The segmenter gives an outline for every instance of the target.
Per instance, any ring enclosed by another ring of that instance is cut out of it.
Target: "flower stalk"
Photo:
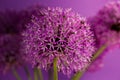
[[[57,67],[57,58],[55,58],[53,62],[53,80],[58,80],[58,76]]]
[[[11,70],[13,71],[13,75],[15,76],[16,80],[21,80],[21,78],[18,73],[15,69]]]
[[[103,45],[103,46],[98,49],[98,50],[92,58],[92,59],[91,63],[87,66],[85,70],[81,72],[82,71],[78,71],[75,75],[74,74],[71,80],[79,80],[86,71],[88,67],[89,68],[90,65],[99,57],[106,48],[106,45]]]

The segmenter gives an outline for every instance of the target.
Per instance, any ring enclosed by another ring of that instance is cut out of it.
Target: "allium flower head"
[[[19,39],[21,38],[17,36],[19,35],[13,35],[8,34],[0,36],[0,70],[2,70],[2,72],[6,72],[8,70],[12,67],[14,66],[14,67],[21,64],[22,62],[23,64],[22,58],[22,54],[19,53],[19,46],[20,44],[19,43],[21,39]]]
[[[103,53],[95,60],[97,61],[93,61],[95,62],[91,65],[90,70],[94,70],[93,71],[98,69],[102,67],[103,67],[103,65],[102,61],[106,53],[107,53],[113,50],[113,48],[115,48],[119,46],[120,42],[120,1],[116,2],[111,2],[107,4],[100,10],[99,11],[95,16],[90,18],[89,21],[92,25],[94,27],[92,27],[95,34],[97,47],[99,48],[104,45],[108,46],[107,47]]]
[[[117,2],[113,2],[109,3],[102,8],[96,15],[97,16],[95,16],[91,19],[92,21],[91,23],[93,24],[96,37],[98,40],[98,44],[100,44],[100,46],[105,44],[112,45],[120,43],[120,3],[119,1]]]
[[[45,8],[47,9],[39,10],[39,11],[36,17],[34,14],[31,21],[32,22],[28,24],[27,29],[22,35],[23,35],[23,44],[22,42],[23,47],[22,51],[26,53],[28,62],[29,61],[32,62],[33,66],[37,66],[46,70],[52,67],[54,58],[58,57],[58,59],[57,65],[58,71],[64,72],[63,73],[68,75],[72,73],[70,72],[75,72],[79,70],[82,70],[88,65],[95,50],[93,34],[91,30],[90,31],[90,26],[86,23],[86,19],[81,17],[76,13],[72,12],[71,9],[65,9],[65,10],[61,8]]]
[[[22,65],[23,61],[22,63],[23,59],[22,58],[23,56],[23,54],[19,52],[20,44],[22,39],[21,39],[22,37],[21,36],[22,30],[23,32],[26,28],[26,23],[30,22],[31,21],[31,17],[34,13],[34,16],[39,8],[40,9],[44,7],[38,5],[37,6],[33,6],[28,9],[29,8],[20,11],[10,10],[8,10],[0,11],[0,70],[3,70],[1,71],[6,72],[9,68],[17,66]]]

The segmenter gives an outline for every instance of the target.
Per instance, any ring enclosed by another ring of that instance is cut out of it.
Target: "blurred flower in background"
[[[37,16],[35,15],[32,16],[32,20],[31,23],[28,23],[27,28],[27,30],[22,34],[23,36],[23,44],[22,53],[25,52],[27,56],[24,57],[30,62],[32,62],[33,66],[37,66],[46,70],[53,66],[53,61],[57,56],[58,60],[57,65],[58,71],[63,72],[63,74],[65,74],[69,76],[71,73],[72,72],[76,72],[79,70],[83,70],[89,63],[91,59],[92,55],[95,51],[95,47],[94,42],[95,44],[94,36],[91,30],[90,31],[90,26],[87,24],[85,19],[81,17],[76,13],[72,12],[71,9],[65,9],[65,10],[61,8],[50,8],[48,7],[47,9],[43,9],[38,12]]]
[[[31,20],[31,16],[37,12],[38,11],[36,11],[38,7],[39,9],[43,6],[35,5],[37,6],[33,6],[29,7],[29,10],[28,8],[20,11],[10,10],[1,11],[0,14],[0,65],[2,72],[6,72],[7,71],[11,68],[16,66],[17,65],[18,67],[18,63],[20,65],[26,61],[23,61],[23,56],[25,55],[19,52],[19,51],[22,38],[21,36],[22,30],[23,32],[26,28],[26,23],[30,22]],[[3,68],[5,69],[2,69]]]
[[[120,43],[120,1],[116,2],[110,2],[107,4],[101,9],[99,11],[95,16],[89,18],[89,23],[91,23],[92,27],[96,37],[96,41],[97,40],[96,44],[98,47],[99,48],[104,45],[107,45],[107,47],[105,51],[100,55],[96,61],[93,61],[95,62],[91,65],[90,69],[93,70],[98,69],[103,66],[102,59],[104,58],[105,54],[111,51],[115,48],[119,47]]]
[[[4,73],[10,69],[11,68],[13,68],[13,66],[16,67],[19,65],[20,65],[24,62],[22,58],[23,55],[20,53],[19,54],[20,40],[21,40],[19,36],[14,34],[7,34],[0,36],[0,70]]]
[[[10,69],[19,65],[21,65],[22,60],[22,56],[19,52],[20,43],[21,39],[20,34],[19,36],[20,31],[18,27],[19,26],[17,26],[20,21],[20,16],[18,12],[13,10],[6,10],[2,12],[0,12],[0,70],[4,73],[5,73]]]

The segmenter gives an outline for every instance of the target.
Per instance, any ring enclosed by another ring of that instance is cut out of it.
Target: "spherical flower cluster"
[[[92,20],[91,23],[92,23],[94,27],[94,31],[97,39],[98,40],[98,44],[100,44],[99,46],[107,44],[108,46],[120,43],[120,3],[119,1],[117,2],[113,2],[109,3],[102,8],[96,15],[97,16],[95,16],[90,20]]]
[[[107,47],[103,52],[90,67],[90,70],[95,70],[101,68],[103,65],[102,61],[106,53],[112,51],[113,49],[114,48],[119,47],[120,39],[120,1],[116,2],[111,2],[106,5],[100,10],[99,11],[95,16],[90,18],[89,21],[92,25],[94,27],[92,27],[96,37],[96,41],[97,41],[96,43],[98,48],[99,48],[104,45],[108,46]]]
[[[11,10],[0,11],[0,71],[1,69],[4,73],[5,72],[11,68],[16,66],[17,64],[21,64],[21,62],[24,64],[22,61],[23,61],[23,58],[21,58],[25,55],[19,52],[21,40],[22,40],[21,34],[23,30],[24,31],[26,28],[26,23],[30,22],[31,21],[31,17],[34,13],[34,15],[36,14],[38,9],[42,9],[43,7],[38,5],[37,6],[33,6],[29,8],[19,11]]]
[[[21,55],[19,52],[20,43],[21,39],[20,41],[20,34],[19,36],[20,31],[17,25],[18,25],[21,19],[20,18],[19,12],[12,10],[4,10],[6,11],[1,11],[0,14],[0,71],[4,73],[5,73],[11,68],[14,66],[14,67],[18,65],[19,65],[22,60]]]
[[[0,69],[3,73],[4,72],[8,71],[11,67],[21,65],[22,62],[23,64],[22,57],[22,56],[19,52],[19,48],[20,44],[19,43],[21,39],[20,38],[18,35],[8,34],[0,36]]]
[[[53,61],[56,57],[57,59],[57,65],[58,71],[60,71],[64,73],[65,74],[69,75],[72,73],[70,72],[75,72],[79,70],[83,70],[89,63],[91,60],[92,54],[93,54],[95,50],[94,41],[95,41],[93,36],[94,36],[91,30],[89,25],[87,24],[85,19],[81,17],[76,13],[72,12],[71,9],[65,9],[65,10],[61,8],[49,8],[48,6],[48,8],[40,10],[39,11],[36,17],[34,14],[32,17],[31,24],[30,22],[27,26],[27,30],[23,32],[23,42],[22,44],[23,46],[21,50],[23,52],[25,52],[26,56],[25,55],[26,60],[32,63],[34,65],[32,66],[37,66],[38,68],[42,68],[46,70],[52,67],[53,65]]]

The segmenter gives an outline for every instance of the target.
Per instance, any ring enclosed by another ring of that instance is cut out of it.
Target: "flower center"
[[[49,44],[46,45],[47,48],[53,51],[55,50],[59,52],[61,52],[64,51],[64,47],[62,45],[64,45],[65,43],[63,41],[60,41],[60,39],[58,37],[57,38],[54,38],[55,42],[54,42],[50,45],[51,42]],[[53,41],[51,40],[51,41]]]
[[[119,32],[120,32],[120,23],[116,23],[118,24],[114,24],[111,26],[111,30],[113,30]]]

